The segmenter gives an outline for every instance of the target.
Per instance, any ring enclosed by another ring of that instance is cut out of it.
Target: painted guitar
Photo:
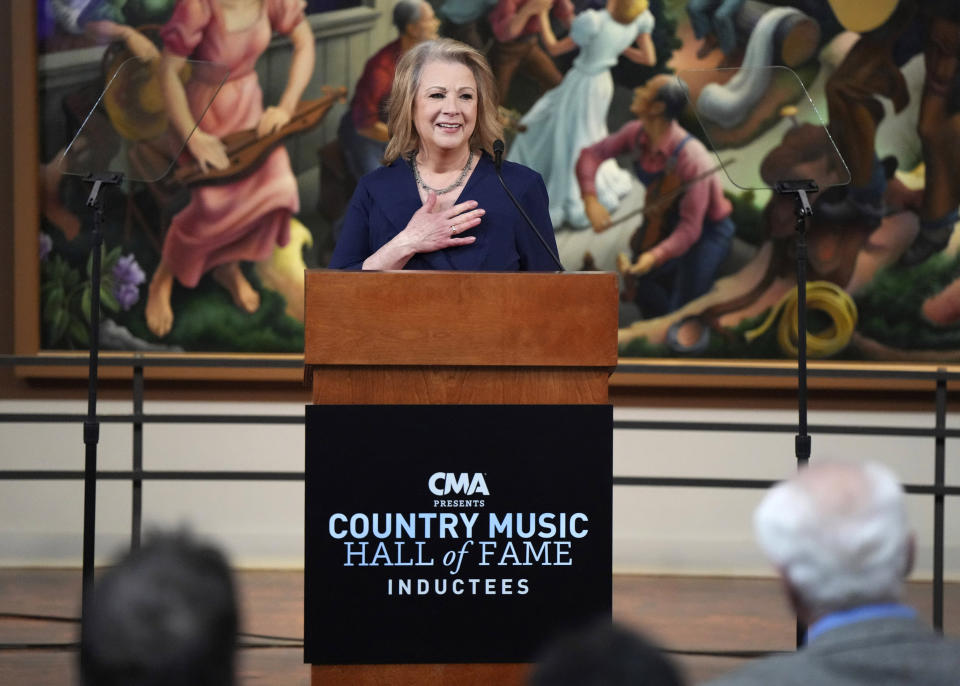
[[[177,182],[188,185],[230,183],[246,176],[256,170],[261,162],[287,137],[310,129],[319,124],[328,111],[336,101],[344,99],[346,88],[341,86],[334,88],[326,88],[326,94],[318,99],[300,102],[296,111],[288,123],[276,131],[258,138],[255,129],[239,131],[227,135],[221,138],[230,161],[230,166],[221,170],[211,168],[205,173],[201,171],[199,165],[192,157],[174,173],[174,178]]]

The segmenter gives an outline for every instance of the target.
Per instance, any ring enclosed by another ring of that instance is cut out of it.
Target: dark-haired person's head
[[[603,621],[563,636],[548,646],[538,660],[530,676],[529,686],[681,686],[683,681],[678,670],[660,649],[635,632],[614,623]]]
[[[81,686],[232,686],[235,679],[235,659],[238,616],[233,579],[225,557],[214,547],[200,543],[183,533],[152,535],[140,549],[130,553],[98,579],[82,620],[80,650]]]
[[[660,74],[653,77],[643,85],[635,89],[633,102],[630,109],[633,114],[641,119],[661,118],[670,121],[674,121],[678,119],[688,105],[687,86],[679,77],[666,74]]]
[[[440,21],[436,18],[432,5],[424,0],[400,0],[393,6],[392,22],[400,35],[405,36],[414,42],[436,39]]]

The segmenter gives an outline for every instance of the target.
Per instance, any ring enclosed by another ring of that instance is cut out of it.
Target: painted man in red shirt
[[[338,135],[350,173],[357,179],[379,166],[389,139],[386,122],[386,103],[391,91],[397,62],[406,51],[423,41],[437,38],[439,23],[430,4],[424,0],[400,0],[393,8],[393,22],[399,33],[398,38],[382,48],[369,59],[357,84],[349,108],[341,120]]]
[[[735,228],[730,218],[732,205],[724,195],[720,179],[715,172],[716,160],[703,144],[679,125],[677,118],[687,105],[686,88],[677,78],[659,74],[637,90],[630,110],[638,118],[626,124],[620,130],[581,152],[576,170],[587,215],[595,231],[600,232],[611,226],[609,211],[598,200],[594,179],[597,169],[604,160],[626,154],[632,156],[637,177],[648,189],[646,208],[659,207],[662,200],[652,191],[667,174],[673,175],[680,192],[673,211],[664,213],[660,236],[639,235],[647,240],[631,241],[635,251],[632,258],[620,253],[617,269],[625,276],[627,291],[632,293],[645,319],[665,315],[710,290],[719,267],[729,252]],[[641,231],[647,231],[651,222],[649,212]]]

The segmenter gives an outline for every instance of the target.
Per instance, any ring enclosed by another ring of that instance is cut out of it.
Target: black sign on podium
[[[367,664],[531,661],[542,644],[560,632],[612,612],[612,408],[608,405],[478,405],[351,406],[313,405],[306,407],[306,497],[305,662],[316,664]]]

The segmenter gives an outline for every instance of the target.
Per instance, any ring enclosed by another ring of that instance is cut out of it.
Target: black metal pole
[[[811,440],[808,433],[807,416],[808,397],[807,392],[807,357],[806,344],[807,340],[806,269],[807,254],[805,220],[798,212],[796,249],[797,253],[797,262],[798,314],[797,358],[798,370],[798,433],[795,439],[795,452],[799,467],[809,460],[811,449]]]
[[[144,368],[142,364],[135,364],[133,370],[133,408],[134,420],[133,424],[132,469],[135,474],[139,474],[143,467],[143,406],[144,384]],[[140,547],[142,526],[142,500],[143,480],[138,477],[132,480],[131,509],[131,549],[135,550]]]
[[[807,261],[806,220],[813,214],[808,195],[818,191],[818,185],[811,179],[782,181],[776,184],[776,191],[781,195],[795,195],[796,265],[797,295],[797,321],[798,433],[795,438],[795,453],[799,468],[805,465],[811,454],[811,440],[808,433],[807,416],[807,307],[806,288],[807,284],[806,265]]]
[[[83,427],[83,438],[85,447],[83,536],[82,576],[83,606],[86,609],[93,584],[95,545],[97,449],[99,436],[99,424],[97,420],[97,392],[99,335],[101,248],[103,243],[102,230],[102,200],[98,194],[94,201],[94,224],[91,236],[92,266],[91,275],[88,385],[88,400],[87,417]]]
[[[938,632],[943,633],[944,573],[945,497],[942,490],[945,485],[945,436],[947,404],[947,393],[946,370],[939,367],[936,385],[935,456],[935,465],[934,486],[938,489],[934,496],[934,533],[933,556],[933,625]]]
[[[88,175],[85,180],[94,185],[86,203],[93,211],[93,228],[91,236],[91,265],[90,322],[88,380],[88,402],[87,415],[83,427],[83,435],[85,450],[82,573],[82,611],[86,609],[93,586],[95,551],[97,476],[97,449],[99,438],[99,423],[97,417],[97,393],[99,350],[99,335],[101,272],[101,256],[103,241],[103,202],[101,193],[103,185],[115,185],[121,183],[122,175],[114,173]]]
[[[806,267],[807,261],[806,218],[812,215],[812,209],[807,196],[807,192],[815,192],[817,186],[813,185],[813,190],[806,188],[798,188],[794,191],[796,195],[796,256],[797,298],[798,306],[797,317],[798,413],[798,433],[795,439],[795,453],[798,463],[798,468],[806,464],[811,454],[811,439],[808,433],[807,414],[808,405],[807,382],[807,282]]]
[[[791,194],[795,196],[796,263],[797,297],[797,328],[798,432],[795,438],[795,453],[798,469],[803,468],[809,460],[811,453],[811,439],[808,433],[807,414],[807,355],[806,346],[807,324],[806,289],[807,280],[806,273],[807,252],[806,237],[806,218],[814,214],[807,194],[817,192],[818,186],[813,180],[784,180],[776,185],[776,191],[783,195]],[[804,644],[807,627],[798,619],[796,626],[795,644],[799,648]]]

